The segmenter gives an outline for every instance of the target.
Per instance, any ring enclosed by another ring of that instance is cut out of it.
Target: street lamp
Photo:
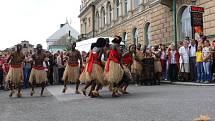
[[[177,17],[176,12],[176,0],[173,0],[173,30],[174,34],[173,32],[173,38],[175,45],[176,49],[177,47],[177,24],[176,26],[177,22],[176,15]]]

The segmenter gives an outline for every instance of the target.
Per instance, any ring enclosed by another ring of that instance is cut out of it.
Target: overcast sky
[[[71,26],[79,32],[80,30],[79,18],[78,18],[81,1],[82,0],[0,0],[0,50],[3,49],[10,47],[24,40],[30,41],[31,44],[35,45],[39,43],[41,43],[44,47],[45,48],[47,47],[46,43],[46,39],[52,35],[53,33],[59,29],[61,23],[65,23],[67,17],[70,22],[71,19]]]

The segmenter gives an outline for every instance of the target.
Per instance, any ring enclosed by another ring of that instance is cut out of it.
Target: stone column
[[[144,9],[144,0],[141,0],[140,3],[140,10],[143,11]]]
[[[132,0],[128,0],[127,3],[128,1],[127,5],[128,3],[128,9],[127,7],[128,11],[128,16],[131,16],[132,8]]]
[[[122,0],[119,0],[119,17],[122,17]]]
[[[105,22],[104,26],[105,28],[108,24],[108,11],[107,2],[104,3],[105,16]]]

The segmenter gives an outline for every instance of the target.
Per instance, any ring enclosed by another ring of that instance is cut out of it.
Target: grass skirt
[[[87,72],[87,69],[88,65],[86,65],[86,67],[82,74],[81,75],[79,79],[82,81],[80,82],[86,83],[84,84],[91,82],[93,80],[97,81],[96,82],[101,84],[104,85],[106,84],[104,80],[104,74],[103,70],[101,66],[97,64],[93,64],[92,67],[92,71],[91,73]]]
[[[6,81],[9,81],[16,85],[22,83],[23,83],[24,78],[23,74],[23,70],[22,67],[18,68],[16,68],[10,67],[9,71],[6,77]]]
[[[32,68],[29,80],[29,83],[32,84],[34,80],[36,83],[36,84],[40,84],[44,82],[47,82],[47,74],[45,70],[39,70]]]
[[[131,73],[135,74],[140,75],[142,74],[143,68],[141,63],[135,60],[134,61],[131,67]]]
[[[62,80],[65,80],[63,81],[68,83],[71,82],[77,82],[79,79],[80,73],[79,69],[80,70],[79,66],[73,66],[75,67],[67,65],[64,72]]]
[[[109,72],[105,72],[107,71],[103,72],[105,73],[105,80],[109,81],[107,82],[111,84],[115,83],[119,83],[122,79],[124,72],[124,71],[121,66],[121,65],[112,61],[110,61],[110,67]],[[105,67],[106,69],[107,64]]]
[[[160,60],[158,61],[154,61],[154,71],[155,73],[162,72],[162,68]]]

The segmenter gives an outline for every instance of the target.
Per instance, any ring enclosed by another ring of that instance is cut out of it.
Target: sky
[[[36,44],[42,44],[43,48],[47,48],[46,39],[49,37],[60,28],[60,24],[65,23],[67,18],[68,21],[71,22],[71,26],[79,32],[80,32],[80,21],[78,17],[80,12],[80,8],[81,0],[0,0],[0,50],[11,47],[14,45],[19,43],[24,40],[28,41],[32,44],[36,46]]]

